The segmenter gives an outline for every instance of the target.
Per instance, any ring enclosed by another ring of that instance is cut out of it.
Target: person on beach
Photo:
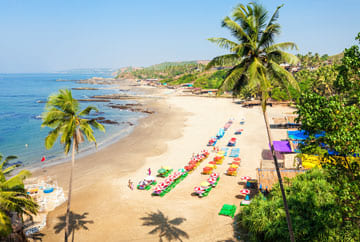
[[[150,177],[151,173],[151,168],[148,168],[148,174]]]
[[[133,183],[130,178],[128,181],[128,186],[132,191],[134,187],[133,188]]]

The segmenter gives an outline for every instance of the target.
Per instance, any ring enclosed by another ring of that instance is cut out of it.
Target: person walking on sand
[[[148,168],[148,175],[151,176],[151,168]]]
[[[128,181],[128,186],[132,191],[133,189],[133,183],[130,178]]]

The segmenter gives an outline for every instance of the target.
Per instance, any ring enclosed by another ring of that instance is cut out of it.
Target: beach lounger
[[[241,135],[243,131],[243,129],[238,129],[237,132],[236,130],[234,134],[237,135]]]
[[[212,137],[208,142],[207,146],[214,146],[217,142],[217,138],[216,137]]]
[[[208,167],[204,167],[202,173],[203,174],[207,174],[207,175],[212,173],[213,169],[214,168]]]
[[[216,163],[216,164],[221,165],[223,163],[224,157],[225,156],[216,156],[215,155],[214,160]]]
[[[230,153],[229,157],[239,157],[240,149],[241,148],[232,148]]]
[[[236,206],[234,205],[224,204],[219,213],[219,215],[229,216],[233,218],[236,211]]]
[[[218,132],[216,136],[218,139],[222,138],[224,136],[225,132],[223,128],[221,128]]]
[[[246,124],[245,123],[245,118],[241,118],[240,123],[242,125]]]
[[[228,147],[225,147],[221,148],[221,151],[225,152],[224,153],[224,154],[222,155],[227,156],[229,148]]]
[[[251,200],[243,200],[242,202],[241,200],[240,206],[248,206],[251,202]]]
[[[230,146],[235,146],[236,144],[236,137],[235,139],[234,137],[230,139],[227,145]]]

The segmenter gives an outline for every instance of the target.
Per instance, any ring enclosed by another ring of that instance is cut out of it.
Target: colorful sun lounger
[[[222,138],[224,136],[225,132],[223,128],[221,128],[218,132],[216,136],[218,139]]]
[[[241,148],[232,148],[230,153],[229,157],[239,157],[240,149]]]
[[[221,148],[221,151],[225,152],[224,153],[224,154],[222,155],[227,156],[229,148],[228,147],[225,147]]]
[[[227,145],[228,146],[235,146],[236,144],[236,137],[235,139],[234,137],[230,139]]]
[[[234,218],[234,217],[236,210],[236,206],[234,205],[224,204],[219,213],[219,215],[229,216],[230,217]]]
[[[217,138],[216,137],[212,137],[208,142],[207,146],[214,146],[217,142]]]

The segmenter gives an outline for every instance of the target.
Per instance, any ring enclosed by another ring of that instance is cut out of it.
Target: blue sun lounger
[[[229,148],[228,147],[224,147],[220,149],[223,151],[224,151],[224,156],[227,156]]]
[[[229,157],[233,157],[234,158],[239,157],[240,149],[241,148],[232,148],[230,153]]]
[[[216,136],[218,139],[219,139],[223,137],[225,133],[224,129],[222,128],[221,127]]]

